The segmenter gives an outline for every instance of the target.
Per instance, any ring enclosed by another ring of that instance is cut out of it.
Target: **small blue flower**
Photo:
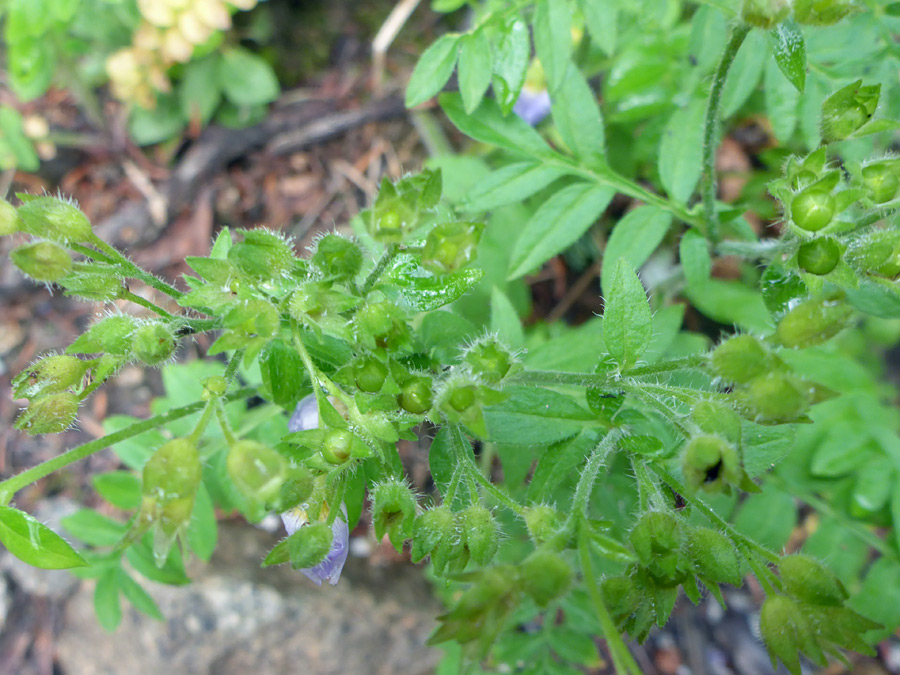
[[[526,85],[522,89],[518,98],[513,108],[513,112],[531,126],[535,126],[541,122],[551,111],[551,100],[548,92],[545,88],[539,90],[530,88]]]

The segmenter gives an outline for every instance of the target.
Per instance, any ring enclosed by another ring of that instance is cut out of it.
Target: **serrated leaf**
[[[572,18],[567,2],[559,0],[537,0],[534,11],[533,24],[535,48],[547,79],[551,95],[562,85],[570,59],[572,48],[571,28]]]
[[[706,102],[694,98],[686,106],[675,111],[666,126],[660,144],[658,166],[661,182],[669,196],[680,203],[686,203],[693,193],[702,171],[703,123]]]
[[[686,232],[682,238],[679,247],[679,256],[686,283],[688,287],[699,289],[710,277],[712,264],[708,245],[704,236],[694,228]]]
[[[553,91],[551,112],[557,128],[567,146],[587,165],[596,165],[601,163],[605,154],[605,131],[601,112],[595,95],[583,74],[573,63],[568,63],[562,83]]]
[[[458,53],[460,36],[455,34],[447,34],[438,39],[424,52],[417,63],[407,86],[405,104],[409,108],[414,107],[426,101],[436,95],[444,86],[449,79],[456,65]]]
[[[508,387],[503,391],[511,396],[501,403],[485,408],[484,413],[489,440],[510,444],[527,445],[549,444],[576,434],[595,419],[594,415],[567,396],[547,389],[524,387]]]
[[[605,307],[603,317],[603,339],[608,352],[624,371],[635,364],[649,345],[652,335],[652,316],[648,300],[643,285],[627,259],[620,258],[617,262],[614,274],[606,292]]]
[[[85,566],[89,563],[76,551],[61,537],[29,514],[7,506],[0,506],[0,541],[11,554],[31,565],[43,569],[65,569]]]
[[[504,116],[496,102],[490,99],[483,100],[477,115],[471,116],[466,114],[460,95],[456,93],[444,93],[439,98],[440,105],[452,123],[462,132],[477,141],[501,147],[517,154],[525,154],[541,157],[551,155],[552,151],[537,131],[516,115]]]
[[[485,273],[481,268],[465,268],[453,273],[444,275],[433,275],[422,268],[411,258],[399,258],[389,275],[394,288],[386,286],[382,289],[395,301],[417,311],[432,311],[453,302],[461,297],[483,278]]]
[[[459,87],[465,110],[467,114],[471,114],[479,105],[485,93],[491,82],[492,74],[492,55],[490,43],[484,31],[478,30],[460,39],[460,46],[458,70]]]
[[[538,162],[527,161],[510,164],[492,172],[470,190],[461,206],[463,210],[470,212],[483,212],[502,206],[524,200],[566,174],[565,170]]]
[[[789,19],[780,23],[770,31],[769,36],[773,55],[778,67],[790,83],[800,92],[804,91],[806,75],[806,51],[805,42],[800,28],[794,21]]]
[[[601,286],[606,294],[609,290],[620,259],[624,259],[635,269],[639,268],[650,256],[665,236],[671,222],[671,215],[655,206],[641,206],[631,211],[614,226],[604,251],[604,262],[602,270]]]
[[[541,205],[525,226],[514,247],[509,266],[509,279],[518,278],[535,269],[574,243],[601,215],[615,194],[613,189],[588,183],[576,183],[560,190]]]

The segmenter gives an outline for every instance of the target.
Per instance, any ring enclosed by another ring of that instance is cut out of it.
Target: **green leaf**
[[[291,411],[303,395],[308,392],[306,380],[303,375],[305,369],[302,360],[294,347],[281,340],[273,340],[266,347],[261,354],[259,361],[261,375],[263,382],[272,394],[272,402]]]
[[[552,151],[537,131],[516,115],[504,116],[497,103],[490,99],[483,100],[476,116],[469,116],[465,112],[460,95],[456,93],[444,93],[439,96],[439,103],[450,120],[460,131],[477,141],[501,147],[517,154],[525,154],[541,157],[552,155]]]
[[[128,561],[135,570],[150,580],[169,585],[184,585],[190,583],[190,579],[186,576],[179,548],[175,545],[171,549],[167,559],[162,567],[158,567],[155,562],[150,544],[150,538],[148,534],[141,542],[127,549],[125,554]]]
[[[127,510],[135,509],[141,505],[141,481],[134,473],[123,471],[114,471],[96,475],[92,479],[91,483],[103,499],[120,509]]]
[[[584,17],[586,26],[593,42],[608,56],[612,56],[615,51],[618,33],[617,28],[619,9],[617,1],[601,0],[578,0],[578,5]]]
[[[222,98],[221,87],[217,77],[220,58],[219,53],[214,53],[204,58],[193,60],[186,64],[183,77],[178,87],[178,93],[182,116],[188,120],[198,120],[205,125],[210,121]]]
[[[434,481],[442,496],[446,495],[454,474],[459,468],[456,453],[454,446],[455,442],[453,433],[448,425],[440,428],[431,445],[428,453],[429,467]],[[461,507],[464,502],[463,493],[468,494],[467,482],[462,480],[450,508],[455,510]]]
[[[567,2],[559,0],[537,0],[534,11],[533,24],[535,48],[548,82],[548,88],[552,94],[562,85],[570,59],[572,48],[571,30],[572,18]]]
[[[562,84],[553,92],[551,112],[557,128],[567,146],[587,165],[600,165],[605,155],[605,135],[603,119],[596,97],[587,80],[576,65],[569,62]]]
[[[462,296],[484,277],[484,271],[480,268],[465,268],[451,274],[439,275],[432,275],[424,270],[410,257],[398,257],[397,261],[390,273],[390,280],[398,290],[397,297],[390,298],[417,311],[432,311],[453,302]],[[390,287],[383,287],[386,292],[390,291]]]
[[[493,87],[496,100],[503,115],[508,115],[514,106],[524,83],[531,55],[531,41],[528,27],[525,21],[519,16],[509,18],[501,27],[493,45]]]
[[[607,350],[623,371],[634,365],[649,345],[652,334],[651,328],[652,318],[650,307],[643,285],[632,267],[626,259],[620,258],[616,263],[615,273],[608,287],[603,318],[603,337]],[[611,262],[610,258],[604,262]]]
[[[722,92],[721,103],[721,113],[723,118],[728,118],[738,110],[756,88],[762,74],[768,54],[761,32],[751,31],[740,48],[731,66]]]
[[[861,590],[848,603],[851,608],[863,615],[884,625],[886,629],[873,631],[867,634],[868,641],[873,642],[887,637],[900,622],[900,564],[894,559],[886,556],[878,559],[868,571]]]
[[[114,632],[121,622],[122,614],[119,598],[119,589],[117,572],[115,568],[109,570],[97,580],[94,595],[94,607],[97,618],[102,627],[108,632]]]
[[[545,389],[521,387],[506,387],[503,392],[511,395],[508,399],[498,404],[484,408],[484,416],[488,431],[488,440],[510,444],[525,445],[549,444],[579,433],[588,422],[594,421],[594,415],[570,398],[554,391]]]
[[[518,278],[536,269],[575,242],[600,217],[615,194],[613,189],[588,183],[576,183],[560,190],[542,204],[525,226],[514,246],[509,265],[509,280]]]
[[[129,134],[134,142],[141,146],[156,144],[174,137],[180,134],[186,123],[181,114],[180,108],[174,96],[158,96],[156,109],[149,110],[136,106],[132,108],[129,116],[128,125]]]
[[[524,333],[519,316],[509,299],[501,290],[494,286],[491,292],[491,331],[497,334],[500,339],[512,349],[520,349],[524,347],[525,343]]]
[[[691,21],[690,54],[696,61],[696,66],[699,72],[706,73],[713,69],[725,48],[730,24],[723,13],[707,4],[698,8]]]
[[[43,569],[65,569],[84,566],[88,564],[81,555],[77,552],[60,536],[28,514],[8,506],[0,506],[0,541],[11,554],[31,565]]]
[[[804,39],[800,28],[794,21],[789,19],[780,23],[769,33],[770,43],[773,55],[778,67],[790,83],[800,92],[804,90],[806,74],[806,51]]]
[[[81,509],[75,513],[62,519],[61,524],[72,536],[88,545],[101,547],[112,546],[118,543],[128,529],[125,524],[103,515],[91,509]]]
[[[491,45],[484,31],[479,30],[465,36],[460,41],[458,75],[460,92],[466,113],[471,114],[479,105],[491,82],[492,72],[492,58]]]
[[[205,486],[201,484],[197,493],[191,518],[188,526],[187,535],[189,545],[194,554],[203,561],[209,562],[217,542],[217,522],[213,502]]]
[[[692,99],[686,106],[675,111],[669,120],[663,133],[659,149],[658,167],[661,183],[670,197],[680,203],[686,203],[693,193],[702,171],[703,124],[706,102],[699,99]]]
[[[270,64],[263,58],[243,48],[233,47],[222,52],[222,57],[218,64],[218,84],[227,99],[238,106],[253,106],[268,103],[278,98],[280,91],[278,80]]]
[[[526,161],[510,164],[492,172],[469,191],[461,206],[463,210],[470,212],[483,212],[509,204],[522,201],[566,174],[564,169],[546,165],[541,162]]]
[[[639,268],[650,256],[665,236],[671,222],[671,215],[655,206],[641,206],[631,211],[614,226],[605,249],[601,283],[604,293],[609,293],[620,257],[624,259],[635,269]]]
[[[568,328],[562,335],[550,337],[546,342],[535,347],[530,345],[523,359],[529,368],[540,370],[560,370],[574,372],[586,372],[598,359],[598,355],[603,351],[602,328],[602,319],[594,317],[578,327]]]
[[[708,245],[704,236],[698,230],[692,229],[686,232],[682,238],[679,247],[679,257],[687,286],[698,290],[702,293],[701,287],[710,277],[712,264]]]
[[[40,159],[35,150],[32,142],[24,133],[22,116],[17,110],[5,105],[0,107],[0,142],[4,142],[15,157],[15,167],[21,170],[32,172],[37,171],[40,165]]]
[[[439,93],[449,79],[455,67],[459,50],[460,36],[455,34],[446,34],[433,43],[422,55],[417,63],[409,81],[406,92],[405,105],[410,108],[419,105]]]
[[[813,475],[821,477],[838,477],[851,472],[865,463],[874,456],[872,451],[867,448],[869,440],[859,425],[846,421],[840,420],[829,426],[829,430],[827,435],[818,446],[813,457],[810,469]]]
[[[764,92],[766,112],[773,129],[776,138],[782,145],[789,141],[797,125],[798,119],[798,105],[800,97],[799,93],[784,75],[774,59],[767,59],[764,80]]]
[[[686,294],[696,308],[709,317],[723,324],[734,324],[746,330],[766,332],[771,329],[771,319],[760,293],[739,282],[709,279],[698,288],[686,287]]]
[[[740,507],[734,520],[734,524],[738,531],[766,547],[779,551],[787,541],[797,522],[797,509],[794,497],[767,484],[761,493],[749,497]]]
[[[150,617],[163,622],[164,618],[156,603],[146,590],[120,567],[117,570],[119,588],[121,592],[130,603],[137,609]]]
[[[597,441],[597,435],[590,431],[584,431],[576,436],[558,441],[548,447],[538,462],[529,484],[527,496],[530,501],[538,502],[543,499],[557,487],[577,473],[576,468],[590,453]]]

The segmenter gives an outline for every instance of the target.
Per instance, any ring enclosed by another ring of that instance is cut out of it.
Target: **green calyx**
[[[250,440],[242,440],[233,444],[229,449],[226,461],[226,467],[230,478],[241,494],[249,500],[261,504],[272,504],[279,500],[283,484],[287,476],[287,462],[277,451],[259,442]]]
[[[790,14],[791,8],[787,0],[744,0],[742,7],[742,19],[752,26],[768,30],[784,20]]]
[[[776,336],[784,347],[795,348],[807,347],[823,343],[848,326],[853,314],[852,308],[846,303],[840,300],[822,299],[809,299],[796,306],[781,319],[776,330]]]
[[[93,236],[91,225],[86,216],[74,205],[62,199],[46,196],[34,197],[26,195],[26,200],[18,209],[19,229],[34,236],[50,239],[64,244],[89,242]]]
[[[24,274],[36,281],[45,282],[58,282],[73,270],[73,262],[71,257],[65,249],[52,241],[39,241],[19,246],[10,253],[10,259]]]
[[[800,268],[811,274],[824,275],[834,270],[841,258],[841,248],[839,243],[831,237],[822,237],[804,243],[798,248],[797,259]]]
[[[31,401],[30,405],[19,415],[15,422],[14,427],[31,435],[35,435],[61,432],[71,427],[77,416],[79,400],[72,392],[62,392],[41,397]]]
[[[132,334],[132,348],[134,357],[147,365],[156,366],[171,358],[177,347],[177,343],[174,332],[168,324],[157,321],[140,324]]]
[[[53,355],[44,358],[21,372],[11,382],[16,397],[33,399],[43,395],[60,393],[68,389],[76,388],[80,386],[89,367],[89,363],[75,357],[66,355]]]
[[[737,485],[742,477],[740,457],[736,448],[725,440],[716,436],[696,436],[687,444],[682,457],[682,471],[686,482],[692,489],[703,489],[709,491],[722,491],[728,484]]]
[[[376,538],[380,540],[387,534],[393,546],[399,551],[403,549],[403,542],[412,536],[414,524],[416,519],[416,499],[409,487],[403,482],[395,480],[390,480],[376,485],[372,493],[372,510],[373,524]]]
[[[741,384],[748,382],[754,378],[769,371],[774,366],[774,359],[762,342],[753,336],[744,334],[732,337],[717,347],[711,355],[711,367],[714,374],[727,382]]]

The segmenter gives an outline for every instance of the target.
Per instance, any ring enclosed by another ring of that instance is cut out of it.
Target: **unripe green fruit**
[[[798,23],[816,25],[831,25],[838,22],[855,9],[853,3],[845,0],[794,0],[793,7],[794,15]]]
[[[812,232],[821,230],[831,222],[834,215],[835,207],[834,197],[828,192],[813,187],[805,189],[793,198],[790,208],[792,221],[801,229]]]
[[[867,123],[870,116],[866,108],[860,104],[851,102],[841,109],[828,115],[824,116],[822,124],[824,142],[833,142],[843,140],[849,137]]]
[[[137,327],[132,336],[132,343],[133,355],[140,361],[148,365],[157,365],[169,359],[173,354],[177,347],[174,333],[168,324],[160,322],[144,323]]]
[[[31,402],[26,410],[21,413],[15,422],[15,428],[26,431],[29,435],[33,435],[62,432],[69,428],[75,420],[78,411],[79,399],[68,391],[39,398]]]
[[[29,199],[17,209],[21,230],[35,236],[51,239],[64,243],[84,243],[89,242],[92,236],[91,225],[86,216],[74,205],[54,197],[37,197]]]
[[[520,567],[522,590],[534,600],[539,607],[545,607],[554,600],[564,595],[571,585],[573,578],[573,572],[571,567],[559,553],[539,549],[526,558]]]
[[[323,561],[330,551],[333,543],[333,532],[332,527],[323,522],[315,522],[301,527],[289,537],[288,542],[289,559],[293,569],[305,569],[313,567]]]
[[[475,258],[477,246],[484,226],[480,223],[460,222],[452,222],[437,225],[429,234],[424,245],[422,255],[422,265],[431,271],[440,274],[451,273],[467,265]]]
[[[73,270],[73,262],[68,252],[60,246],[50,241],[40,241],[16,247],[10,254],[10,259],[22,272],[36,281],[49,282],[56,282],[68,275]]]
[[[821,275],[827,274],[835,268],[840,260],[841,254],[841,249],[837,241],[829,237],[821,237],[805,243],[800,246],[798,252],[798,265],[805,271],[812,274]]]
[[[377,359],[371,356],[365,356],[357,362],[354,366],[355,381],[358,388],[362,391],[370,393],[378,393],[382,388],[388,373],[388,367]]]
[[[133,334],[137,323],[134,318],[125,314],[106,317],[95,324],[83,335],[74,342],[70,349],[76,348],[85,337],[91,341],[92,345],[84,350],[89,353],[100,351],[110,354],[124,356],[130,354]],[[83,353],[79,348],[72,353]]]
[[[616,623],[620,624],[633,615],[641,601],[640,595],[632,579],[626,576],[616,576],[605,578],[601,585],[601,590],[604,602]]]
[[[196,445],[187,438],[179,438],[167,442],[155,451],[144,466],[142,477],[142,496],[155,498],[162,504],[181,498],[194,498],[201,482],[202,467]]]
[[[243,496],[252,501],[264,504],[274,503],[281,494],[281,489],[287,474],[287,464],[285,459],[275,450],[259,442],[250,440],[241,440],[231,446],[226,459],[226,467],[230,478]]]
[[[464,360],[472,369],[474,373],[489,383],[498,383],[506,376],[512,365],[512,357],[508,349],[496,340],[490,339],[472,346],[465,354]]]
[[[719,436],[736,446],[740,445],[742,433],[741,418],[732,408],[712,400],[702,400],[697,402],[691,412],[691,418],[700,430],[708,434]]]
[[[716,436],[698,436],[689,441],[682,458],[682,470],[686,483],[695,490],[701,488],[712,491],[721,490],[725,485],[738,483],[741,477],[740,460],[737,450],[725,440]]]
[[[415,521],[411,553],[411,562],[419,562],[428,555],[432,555],[432,561],[438,570],[443,569],[454,540],[460,538],[455,516],[446,505],[442,505],[423,512]]]
[[[5,200],[0,199],[0,236],[6,236],[17,232],[20,226],[18,215],[15,207]]]
[[[395,210],[388,210],[382,214],[377,225],[379,230],[386,234],[393,234],[402,227],[400,216]]]
[[[900,184],[900,178],[896,169],[892,169],[892,166],[886,163],[879,163],[864,167],[861,172],[864,185],[870,198],[876,203],[880,204],[892,201],[897,195]]]
[[[853,314],[852,308],[842,301],[815,299],[810,299],[799,304],[780,320],[776,330],[776,335],[782,345],[791,348],[808,347],[822,343],[834,336],[847,326]]]
[[[704,578],[717,583],[726,583],[736,586],[740,586],[742,580],[740,572],[740,559],[732,541],[722,533],[708,528],[698,527],[692,529],[687,539],[690,552],[700,574]]]
[[[432,407],[432,391],[430,378],[424,377],[416,377],[403,386],[400,397],[400,404],[402,408],[408,412],[415,414],[424,414]]]
[[[337,234],[328,234],[319,240],[316,246],[316,250],[311,259],[312,264],[318,268],[326,278],[343,279],[351,278],[359,272],[362,265],[362,252],[356,243]]]
[[[742,8],[742,17],[745,22],[753,26],[767,30],[773,27],[785,19],[790,14],[790,6],[787,0],[744,0]]]
[[[350,458],[353,439],[353,435],[350,431],[342,429],[332,429],[326,432],[321,451],[323,456],[330,464],[342,464]]]
[[[792,673],[801,673],[798,653],[800,633],[808,632],[809,624],[794,601],[784,596],[778,595],[769,595],[763,605],[760,616],[760,631],[772,659],[774,666],[777,657],[783,662]]]
[[[772,361],[771,357],[767,350],[759,340],[753,336],[747,334],[734,336],[717,347],[713,352],[711,358],[711,364],[714,375],[732,383],[742,384],[770,370]]]
[[[555,509],[548,505],[537,505],[526,508],[524,516],[527,529],[532,539],[539,544],[544,542],[554,535],[562,523],[562,515]]]
[[[487,565],[493,558],[499,548],[499,530],[491,512],[480,504],[473,504],[460,514],[461,523],[467,547],[473,560],[480,565]]]
[[[416,516],[416,502],[415,497],[407,485],[401,481],[389,480],[375,486],[372,492],[372,518],[376,538],[380,540],[387,534],[396,550],[401,551],[405,540],[411,537]]]
[[[477,390],[473,384],[455,389],[450,395],[449,402],[452,408],[458,412],[463,412],[472,406],[476,399]]]
[[[816,561],[804,555],[790,555],[782,558],[778,566],[785,592],[805,602],[817,605],[840,607],[849,596],[840,581],[832,572]]]
[[[782,423],[794,421],[802,415],[808,407],[810,402],[809,393],[803,385],[794,378],[788,375],[776,372],[761,376],[750,382],[743,394],[750,413],[758,420],[765,423]]]
[[[13,391],[17,397],[32,398],[42,394],[55,394],[80,385],[88,367],[87,363],[77,358],[66,355],[52,355],[45,358],[23,371],[12,380]]]
[[[682,582],[688,575],[687,561],[682,550],[683,544],[683,534],[678,520],[670,514],[659,512],[648,512],[643,515],[628,536],[639,560],[653,578],[655,582],[664,587],[673,587]]]

